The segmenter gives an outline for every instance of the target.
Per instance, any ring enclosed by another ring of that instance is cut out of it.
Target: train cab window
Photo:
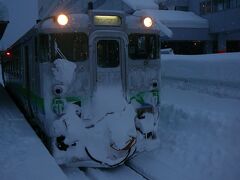
[[[129,57],[134,60],[143,59],[158,59],[159,57],[159,36],[154,34],[130,34],[129,37],[129,44],[128,49],[129,53]]]
[[[86,60],[88,57],[88,38],[86,34],[82,33],[59,33],[51,35],[51,39],[52,43],[50,44],[53,46],[52,49],[53,53],[52,58],[52,60],[54,60],[58,58],[65,58],[70,61],[74,61],[74,62]]]
[[[40,57],[39,57],[41,62],[45,62],[50,61],[49,50],[50,50],[49,41],[49,35],[45,34],[41,34],[39,40],[40,38],[39,43],[39,53]]]
[[[99,40],[97,44],[97,62],[99,67],[106,68],[111,68],[118,67],[119,65],[119,42],[116,40]]]

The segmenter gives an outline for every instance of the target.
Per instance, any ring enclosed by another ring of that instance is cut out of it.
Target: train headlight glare
[[[153,22],[151,18],[150,17],[146,17],[143,19],[143,23],[145,27],[150,28],[153,24]]]
[[[60,14],[57,18],[57,21],[59,25],[65,26],[68,22],[68,17],[65,15],[64,14]]]

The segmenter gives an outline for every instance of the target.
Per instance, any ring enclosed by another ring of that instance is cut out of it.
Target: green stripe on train
[[[148,94],[153,94],[151,95],[158,98],[158,104],[159,102],[159,90],[155,89],[154,90],[146,91],[138,92],[134,92],[135,95],[133,95],[130,97],[130,101],[134,100],[138,102],[138,103],[142,105],[143,104],[145,103],[145,99],[144,96]]]
[[[22,86],[18,86],[18,88],[22,95],[26,98],[29,96],[32,103],[33,103],[39,107],[43,112],[44,110],[44,98],[41,97],[37,95],[31,91]]]
[[[44,110],[44,103],[45,99],[35,94],[34,92],[30,91],[24,87],[20,86],[18,88],[22,95],[26,98],[29,96],[32,103],[33,103],[39,107],[43,112]],[[77,96],[68,96],[70,97],[65,97],[66,101],[68,102],[75,103],[81,101],[81,98]]]

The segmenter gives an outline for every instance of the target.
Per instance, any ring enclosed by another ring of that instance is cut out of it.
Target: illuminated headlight
[[[144,26],[148,28],[152,27],[153,23],[152,19],[149,17],[145,17],[143,20],[143,22]]]
[[[64,26],[68,23],[68,17],[66,15],[62,14],[61,14],[57,17],[57,21],[59,25]]]

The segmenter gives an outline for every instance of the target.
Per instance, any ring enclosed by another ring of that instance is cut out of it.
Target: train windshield
[[[62,58],[66,59],[70,61],[82,61],[87,59],[88,57],[88,38],[86,34],[82,33],[58,33],[56,34],[52,34],[51,36],[51,40],[52,52],[53,52],[52,56],[52,60],[54,60],[58,58]]]
[[[159,36],[155,34],[130,34],[129,37],[129,57],[134,60],[143,59],[158,59],[159,57]]]
[[[99,67],[106,68],[111,68],[118,67],[119,65],[119,44],[117,40],[99,40],[97,44],[97,62]]]

